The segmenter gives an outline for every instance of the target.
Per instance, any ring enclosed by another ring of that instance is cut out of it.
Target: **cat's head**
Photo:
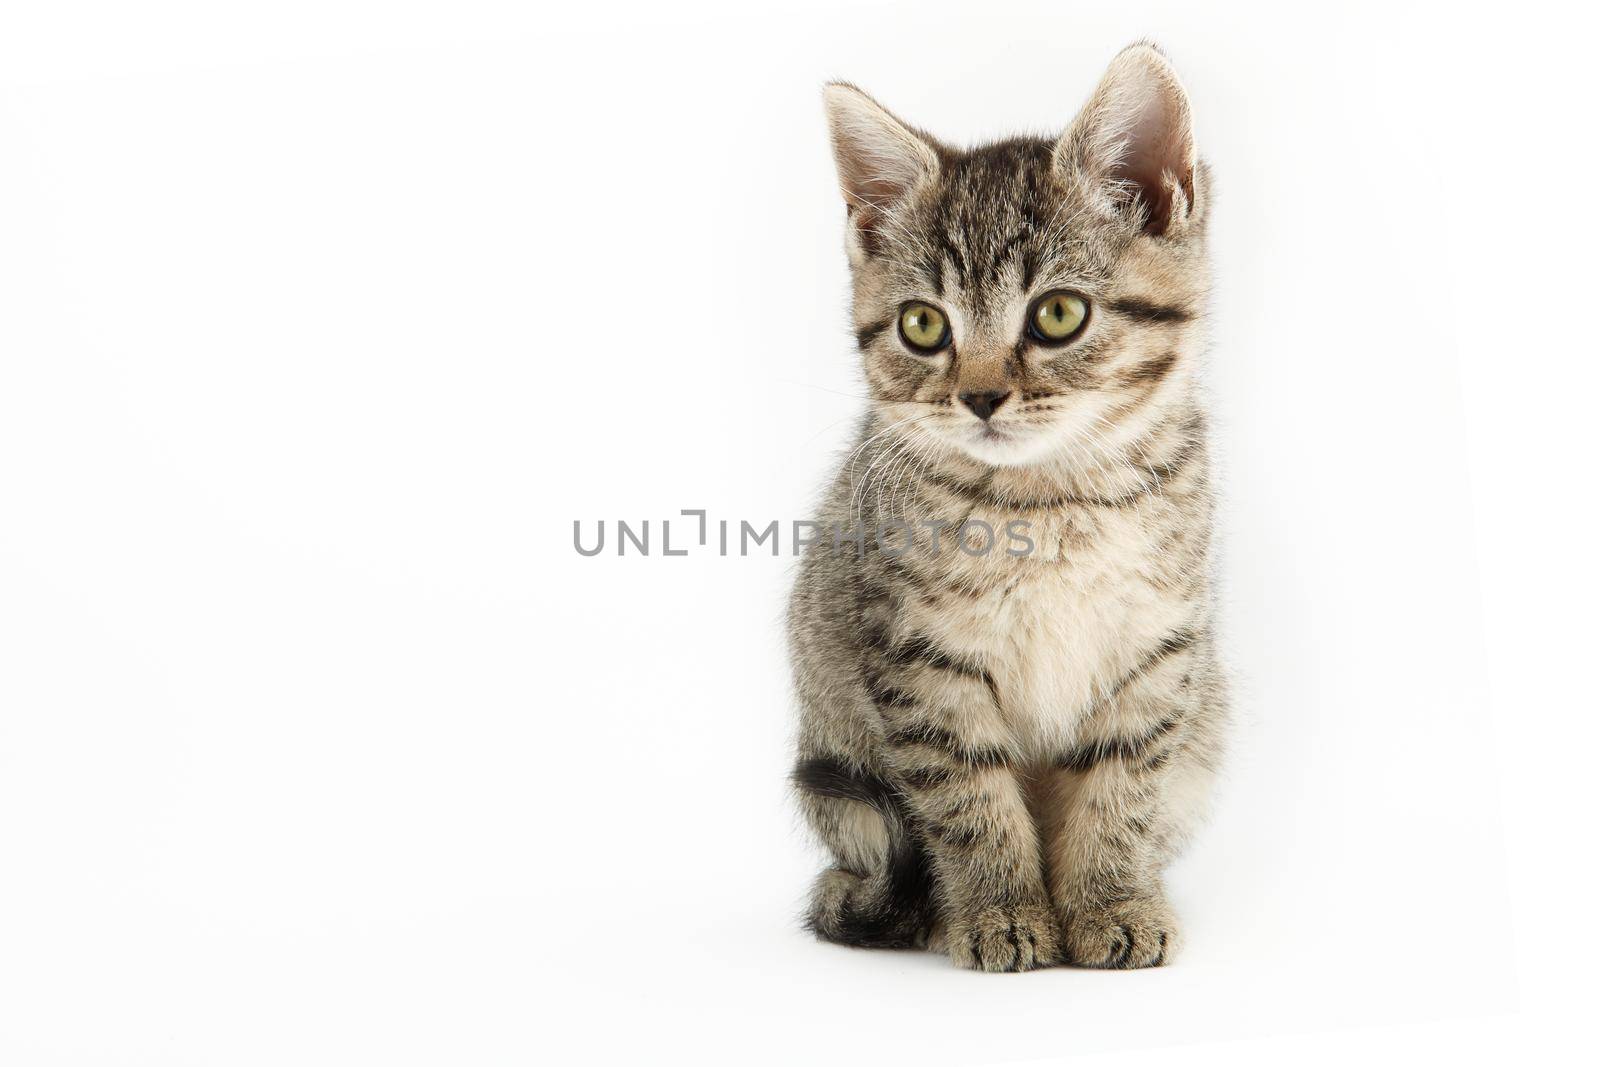
[[[955,149],[900,121],[860,90],[843,82],[827,86],[825,100],[834,152],[849,216],[847,247],[853,275],[855,328],[871,392],[883,418],[991,465],[1024,465],[1127,438],[1183,390],[1191,369],[1207,275],[1204,256],[1205,172],[1195,152],[1187,97],[1166,58],[1151,45],[1137,44],[1120,53],[1079,115],[1060,138],[1015,138],[967,150]]]

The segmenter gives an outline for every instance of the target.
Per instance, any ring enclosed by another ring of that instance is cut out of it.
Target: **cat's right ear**
[[[1155,237],[1180,235],[1196,217],[1201,195],[1189,100],[1170,63],[1159,49],[1145,41],[1127,47],[1114,58],[1092,97],[1054,148],[1056,172],[1069,180],[1078,177],[1087,179],[1112,211],[1138,220],[1144,233]]]
[[[933,179],[939,169],[938,155],[931,141],[893,116],[869,96],[849,83],[835,82],[825,86],[824,101],[840,185],[852,225],[852,257],[858,246],[869,254],[878,242],[888,211],[923,182]]]

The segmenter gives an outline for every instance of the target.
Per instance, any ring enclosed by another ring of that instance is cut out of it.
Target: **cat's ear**
[[[1059,174],[1069,181],[1079,177],[1092,182],[1114,210],[1139,219],[1145,234],[1175,236],[1188,227],[1196,210],[1197,161],[1188,98],[1170,63],[1154,45],[1139,42],[1117,54],[1092,96],[1055,148],[1054,162]]]
[[[875,235],[885,213],[923,182],[931,179],[938,173],[939,161],[933,142],[892,115],[869,96],[849,83],[835,82],[824,87],[824,102],[840,185],[852,221],[865,239]]]

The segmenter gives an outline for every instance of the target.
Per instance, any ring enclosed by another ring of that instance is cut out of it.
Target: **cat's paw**
[[[1057,919],[1052,909],[1044,905],[1025,904],[1014,906],[996,906],[983,909],[950,922],[944,933],[944,941],[954,963],[962,967],[992,972],[1024,971],[1057,963],[1060,959],[1060,942]]]
[[[1161,966],[1170,958],[1177,945],[1178,928],[1170,906],[1159,894],[1150,894],[1099,906],[1067,909],[1063,923],[1066,959],[1073,964],[1094,968],[1131,969]]]

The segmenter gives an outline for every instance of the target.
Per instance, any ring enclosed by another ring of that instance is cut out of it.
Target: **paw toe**
[[[1069,915],[1065,923],[1067,958],[1079,966],[1111,969],[1134,969],[1161,966],[1166,963],[1176,942],[1176,924],[1169,909],[1160,900],[1133,900],[1101,908],[1080,910]]]
[[[1048,908],[1040,906],[1025,906],[1013,908],[989,908],[965,922],[952,924],[948,937],[952,958],[960,966],[991,972],[1025,971],[1058,962],[1060,950],[1055,918]]]

